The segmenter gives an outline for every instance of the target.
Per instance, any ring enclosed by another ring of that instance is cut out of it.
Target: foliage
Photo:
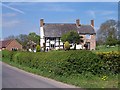
[[[107,74],[109,75],[105,75],[97,76],[99,75],[94,75],[90,72],[85,72],[81,74],[73,73],[70,75],[68,74],[67,76],[64,72],[64,75],[60,75],[55,73],[54,71],[60,70],[57,72],[61,72],[60,69],[61,68],[56,68],[67,61],[71,55],[75,57],[80,55],[80,54],[85,51],[73,51],[72,50],[70,51],[62,51],[46,52],[48,53],[42,52],[37,53],[23,52],[17,52],[3,51],[3,61],[7,63],[22,69],[32,73],[40,75],[57,80],[57,81],[61,81],[65,83],[71,84],[82,87],[83,88],[118,88],[118,74],[116,75],[110,75],[110,73]],[[87,68],[90,68],[94,63],[93,61]],[[12,56],[13,61],[9,61],[9,59],[7,59],[11,57]],[[86,57],[86,52],[84,56],[84,54],[83,53],[84,58]],[[9,54],[11,53],[15,53],[13,55]],[[87,52],[90,54],[90,52],[88,51],[86,51]],[[82,63],[84,61],[83,59]],[[76,54],[78,55],[75,55]],[[96,58],[96,55],[95,56]],[[25,60],[22,60],[23,59]],[[67,63],[66,64],[67,66]],[[74,70],[73,71],[74,73]]]
[[[17,36],[12,36],[14,35],[10,36],[9,36],[5,38],[6,40],[11,39],[16,39],[23,47],[23,49],[28,49],[32,47],[30,46],[32,41],[33,42],[36,44],[39,44],[40,42],[40,36],[33,32],[29,33],[28,35],[24,34],[21,34]],[[28,43],[29,43],[29,44],[28,45]]]
[[[36,43],[37,44],[41,43],[40,42],[40,36],[33,32],[31,33],[29,33],[28,38],[30,40]]]
[[[40,45],[37,45],[36,48],[36,52],[40,52]]]
[[[120,66],[119,68],[120,62],[120,52],[116,51],[112,52],[98,52],[97,55],[102,59],[104,67],[103,68],[106,72],[107,73],[111,73],[115,74],[120,72]]]
[[[64,48],[67,50],[71,49],[70,48],[70,45],[68,41],[67,40],[64,44]]]
[[[70,43],[81,43],[79,42],[83,40],[81,40],[82,36],[78,36],[80,35],[78,33],[74,31],[71,31],[65,34],[63,34],[61,38],[62,42],[64,42],[68,41]]]
[[[106,45],[113,46],[117,44],[118,42],[119,41],[115,38],[111,36],[113,35],[110,36],[110,34],[106,40]]]
[[[101,44],[105,44],[107,39],[107,37],[112,36],[114,39],[117,38],[117,21],[111,19],[109,20],[105,21],[107,22],[102,23],[98,31],[97,32],[97,40],[98,38],[97,43],[101,45]]]
[[[39,70],[45,71],[56,74],[57,75],[69,75],[74,73],[75,74],[83,74],[87,72],[89,72],[93,74],[101,75],[106,74],[106,75],[111,74],[118,74],[120,70],[119,70],[120,68],[118,67],[120,63],[120,53],[116,52],[102,53],[97,53],[97,55],[91,52],[92,51],[80,50],[75,50],[77,51],[72,50],[70,51],[62,51],[46,52],[33,53],[27,52],[17,52],[3,51],[3,58],[7,58],[13,62],[32,68],[41,69]]]

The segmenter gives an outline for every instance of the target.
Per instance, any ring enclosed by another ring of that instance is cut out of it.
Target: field
[[[107,47],[103,45],[99,46],[97,46],[97,50],[96,50],[92,52],[105,52],[116,51],[120,50],[120,47],[119,46],[115,46]]]

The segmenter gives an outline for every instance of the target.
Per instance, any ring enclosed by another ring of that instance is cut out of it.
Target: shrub
[[[120,52],[116,51],[112,52],[100,52],[96,54],[101,58],[102,62],[103,60],[103,67],[104,65],[103,69],[107,72],[105,73],[113,73],[114,74],[119,73],[120,69],[119,64],[120,66]]]
[[[59,65],[56,71],[56,74],[62,75],[66,74],[69,75],[73,73],[76,74],[74,73],[78,74],[76,73],[82,74],[80,73],[90,72],[94,74],[100,74],[102,72],[101,69],[101,63],[102,63],[99,57],[91,52],[91,51],[82,50],[80,51],[71,51],[72,53],[70,54],[68,59],[64,60],[64,62]]]
[[[70,45],[68,41],[66,41],[64,45],[65,49],[68,50],[70,49]]]
[[[63,51],[45,52],[34,53],[26,52],[19,52],[7,51],[3,51],[2,55],[4,60],[5,59],[10,60],[12,62],[14,62],[18,64],[32,68],[40,69],[40,71],[57,74],[58,75],[62,75],[79,74],[86,74],[84,73],[89,72],[93,74],[103,75],[104,74],[108,74],[108,75],[112,73],[113,74],[118,74],[120,70],[119,66],[120,64],[120,53],[118,52],[99,53],[96,54],[91,52],[92,51],[82,50],[71,50],[69,51]]]
[[[36,52],[40,52],[40,45],[37,45],[36,48]]]

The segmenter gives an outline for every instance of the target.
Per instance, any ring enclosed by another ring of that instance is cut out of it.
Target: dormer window
[[[91,35],[90,34],[86,34],[86,39],[91,39]]]

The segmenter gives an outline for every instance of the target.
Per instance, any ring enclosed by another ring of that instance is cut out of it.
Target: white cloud
[[[6,13],[2,14],[2,16],[7,18],[8,17],[12,17],[16,16],[16,13]]]
[[[109,11],[105,10],[107,11],[102,11],[98,12],[102,14],[100,15],[106,15],[115,14],[117,12],[113,11]]]
[[[42,11],[49,11],[62,12],[74,12],[76,10],[74,9],[73,9],[64,5],[65,4],[56,4],[52,3],[54,4],[45,4],[45,7],[44,5],[45,8],[41,8]]]
[[[24,14],[26,13],[16,8],[14,8],[10,6],[6,5],[2,3],[2,6],[12,10],[22,14]]]
[[[92,17],[94,20],[96,18],[96,14],[95,11],[91,10],[85,12]]]
[[[2,23],[2,27],[4,28],[8,28],[15,27],[21,23],[20,20],[3,20]]]
[[[96,18],[96,15],[106,16],[114,14],[118,15],[117,14],[117,12],[116,11],[108,10],[89,10],[85,12],[87,13],[87,14],[91,16],[93,17],[91,18]]]

